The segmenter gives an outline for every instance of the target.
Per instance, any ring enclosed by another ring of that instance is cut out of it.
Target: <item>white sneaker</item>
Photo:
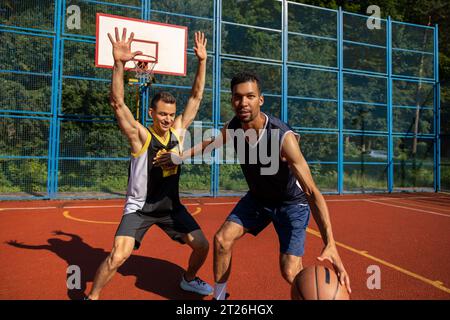
[[[180,287],[185,291],[194,292],[201,295],[211,295],[213,292],[213,288],[207,283],[198,277],[197,277],[193,280],[189,282],[184,279],[184,276],[182,276],[182,279],[180,283]]]

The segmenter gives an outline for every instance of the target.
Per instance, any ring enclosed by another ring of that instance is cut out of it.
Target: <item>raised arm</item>
[[[191,94],[189,98],[186,106],[182,113],[175,119],[174,126],[173,124],[174,129],[187,129],[192,122],[195,118],[197,114],[201,101],[203,97],[203,93],[205,84],[207,55],[206,49],[207,41],[203,32],[195,32],[195,42],[194,51],[198,59],[198,65],[196,74],[194,82],[192,86]]]
[[[134,116],[124,102],[124,69],[126,62],[132,59],[137,55],[143,52],[131,52],[131,43],[133,40],[134,35],[132,32],[128,40],[126,38],[126,28],[123,29],[122,38],[120,38],[118,28],[115,28],[115,41],[110,33],[107,33],[113,47],[114,64],[113,68],[111,89],[110,100],[110,104],[113,110],[119,126],[122,132],[128,139],[130,143],[132,153],[138,153],[145,142],[148,133],[144,126],[135,120]]]
[[[34,249],[32,250],[40,249],[38,250],[43,249],[50,250],[52,246],[48,245],[30,245],[24,244],[15,240],[11,240],[6,242],[7,244],[18,248],[25,249]]]
[[[226,143],[227,137],[227,123],[221,130],[219,135],[217,137],[213,137],[204,140],[191,148],[184,151],[181,156],[171,152],[161,154],[157,156],[153,159],[153,163],[155,166],[178,165],[182,163],[183,161],[196,155],[203,152],[207,153],[211,153],[215,149],[220,147]]]
[[[299,148],[298,142],[293,133],[287,133],[281,149],[281,155],[286,158],[294,175],[297,179],[306,195],[314,218],[319,228],[325,246],[318,260],[322,261],[327,260],[331,262],[337,271],[341,284],[346,286],[348,291],[351,292],[349,277],[345,269],[338,253],[333,235],[331,223],[327,206],[323,196],[317,187],[313,179],[308,165]]]

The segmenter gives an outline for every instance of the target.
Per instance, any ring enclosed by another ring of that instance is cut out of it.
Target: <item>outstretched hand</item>
[[[114,61],[117,62],[122,61],[120,62],[125,63],[133,58],[137,55],[143,54],[141,51],[131,52],[131,44],[134,38],[134,33],[132,32],[128,40],[126,40],[127,29],[124,27],[121,40],[119,36],[119,31],[117,27],[115,29],[115,41],[112,36],[109,32],[108,35],[113,47],[113,53]]]
[[[23,244],[23,243],[16,240],[8,240],[10,241],[6,241],[6,243],[12,246],[19,246]]]
[[[206,46],[207,44],[207,40],[203,32],[196,31],[195,36],[195,45],[193,49],[196,55],[200,61],[206,60],[207,56]]]
[[[322,262],[326,260],[330,262],[333,266],[338,276],[341,285],[346,287],[348,292],[351,293],[350,280],[348,275],[344,267],[335,245],[327,245],[322,251],[321,255],[317,259]]]

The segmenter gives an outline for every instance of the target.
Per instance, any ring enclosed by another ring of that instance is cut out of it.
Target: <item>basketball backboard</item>
[[[134,60],[139,61],[144,61],[155,62],[154,73],[163,74],[185,76],[186,74],[187,27],[142,20],[100,13],[97,13],[96,20],[96,41],[95,66],[102,68],[112,68],[114,64],[112,52],[112,45],[107,34],[109,33],[114,36],[116,26],[122,34],[123,27],[127,29],[127,38],[134,32],[134,39],[131,45],[131,51],[142,51],[143,55],[136,56]],[[126,70],[135,70],[135,61],[128,61],[125,66]]]

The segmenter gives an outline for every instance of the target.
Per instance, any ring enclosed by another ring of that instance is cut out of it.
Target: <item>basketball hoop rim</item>
[[[136,58],[131,59],[131,61],[145,62],[150,63],[157,63],[158,61],[157,57],[150,55],[144,54],[140,54],[136,56],[143,57],[147,57],[151,59],[152,60],[141,59],[134,57]]]
[[[150,61],[144,60],[135,59],[133,60],[135,67],[135,68],[131,70],[135,72],[135,77],[140,81],[138,82],[143,82],[147,84],[152,82],[154,79],[154,69],[157,63],[157,62]],[[139,65],[141,62],[145,63],[145,64],[141,66]]]

